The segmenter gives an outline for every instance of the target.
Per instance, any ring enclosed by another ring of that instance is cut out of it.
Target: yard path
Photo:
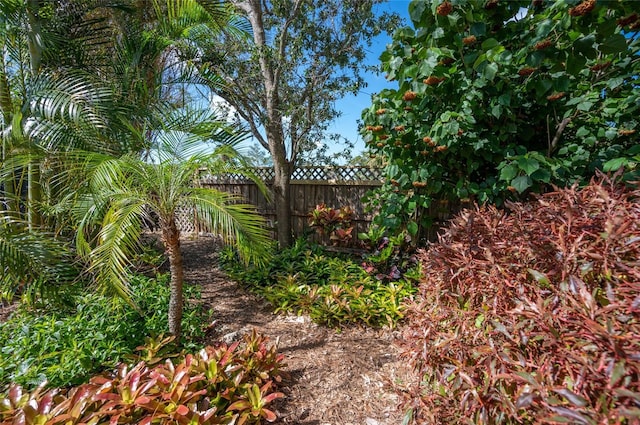
[[[202,237],[197,239],[183,239],[182,244],[186,280],[201,286],[203,300],[213,311],[211,342],[237,340],[253,329],[269,337],[270,342],[277,345],[278,351],[284,354],[287,374],[280,389],[287,397],[274,403],[272,407],[278,415],[277,424],[322,425],[395,425],[402,423],[402,412],[397,409],[399,399],[392,387],[393,383],[401,382],[409,376],[406,363],[397,357],[399,353],[393,342],[398,336],[397,331],[350,328],[339,332],[311,323],[308,317],[275,315],[268,304],[229,279],[217,266],[217,254],[218,246],[213,238]]]

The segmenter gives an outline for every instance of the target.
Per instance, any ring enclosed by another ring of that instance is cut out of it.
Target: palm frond
[[[272,242],[266,227],[266,220],[257,213],[254,206],[241,203],[242,199],[227,193],[208,188],[193,188],[187,201],[194,206],[202,224],[212,232],[221,235],[227,244],[235,244],[242,259],[246,262],[264,263],[268,258],[270,247]]]
[[[227,33],[239,38],[247,38],[251,36],[252,32],[252,28],[248,20],[234,11],[233,7],[230,2],[217,0],[198,0],[198,2],[207,12],[211,18],[211,27],[216,30]]]
[[[28,230],[26,223],[4,213],[0,216],[0,270],[2,274],[0,281],[0,297],[10,297],[22,291],[28,291],[34,289],[42,295],[49,294],[55,295],[63,286],[68,285],[77,277],[77,272],[73,266],[71,253],[65,243],[56,239],[50,234]]]
[[[83,255],[89,262],[88,272],[95,276],[95,281],[103,290],[117,294],[133,306],[130,288],[128,284],[130,261],[131,255],[139,250],[139,241],[142,225],[142,218],[145,213],[145,194],[135,194],[128,192],[118,194],[111,193],[108,199],[93,199],[93,206],[89,197],[85,199],[85,208],[86,214],[79,227],[77,237],[77,247],[79,254]]]
[[[110,140],[109,134],[114,124],[113,118],[118,109],[114,105],[115,98],[112,90],[96,81],[94,77],[82,72],[75,71],[52,74],[43,73],[36,77],[29,86],[28,105],[29,113],[23,124],[26,136],[50,150],[62,150],[81,149],[108,152],[118,152],[117,147]]]

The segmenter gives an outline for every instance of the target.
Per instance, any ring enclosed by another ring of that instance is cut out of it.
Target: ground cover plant
[[[569,188],[542,195],[532,202],[507,204],[507,211],[488,206],[464,211],[453,219],[448,229],[435,244],[421,254],[425,275],[414,303],[410,306],[403,335],[404,354],[414,365],[422,383],[403,392],[419,423],[490,424],[571,423],[575,424],[638,423],[640,414],[640,191],[628,189],[603,177],[583,189]]]
[[[4,389],[12,382],[30,389],[47,380],[49,386],[60,387],[79,384],[88,380],[90,376],[98,372],[115,366],[144,342],[147,337],[168,334],[167,315],[169,295],[168,275],[160,275],[155,278],[136,276],[130,279],[136,304],[140,310],[136,310],[120,299],[115,299],[85,289],[86,293],[75,296],[73,306],[63,310],[58,304],[55,308],[22,308],[5,322],[0,324],[0,390]],[[184,346],[191,349],[199,348],[203,334],[202,324],[206,315],[201,305],[189,301],[186,306],[183,319],[184,335]],[[197,300],[199,293],[196,287],[187,286],[186,293],[187,300]]]
[[[276,419],[275,413],[268,408],[269,403],[284,395],[275,391],[275,385],[279,380],[283,357],[272,347],[268,347],[265,338],[254,333],[245,336],[243,346],[238,342],[231,345],[222,344],[217,347],[207,347],[196,353],[175,361],[169,360],[153,366],[140,362],[133,366],[120,364],[115,372],[94,377],[88,383],[69,389],[57,389],[45,390],[41,387],[31,392],[24,391],[20,386],[12,385],[6,397],[0,399],[0,424],[94,424],[101,423],[136,424],[247,424],[260,423],[263,418],[270,422]]]
[[[364,324],[373,326],[394,325],[404,316],[403,300],[415,292],[414,284],[419,274],[415,269],[406,269],[402,275],[390,280],[367,272],[362,266],[362,262],[346,257],[330,255],[319,245],[311,245],[303,240],[298,240],[292,247],[279,251],[266,265],[245,267],[240,266],[232,249],[223,251],[220,257],[222,266],[232,278],[242,283],[271,303],[277,312],[300,314],[308,314],[315,322],[335,327],[351,324]]]

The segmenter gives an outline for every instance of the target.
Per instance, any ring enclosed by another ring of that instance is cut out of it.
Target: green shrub
[[[404,392],[421,423],[458,424],[530,424],[534,423],[613,424],[637,423],[640,414],[640,191],[631,192],[606,180],[593,183],[582,190],[564,189],[538,197],[537,202],[510,204],[507,212],[490,207],[464,211],[454,219],[440,241],[421,255],[425,276],[415,301],[409,309],[403,334],[404,354],[414,365],[422,381],[420,386]]]
[[[230,346],[206,347],[194,355],[189,355],[177,361],[168,360],[153,367],[142,362],[132,367],[121,363],[113,374],[93,377],[88,383],[68,390],[62,389],[43,390],[39,388],[30,393],[13,384],[5,398],[0,398],[0,424],[18,423],[27,425],[50,423],[79,424],[113,423],[124,424],[258,424],[263,419],[273,422],[277,416],[268,407],[270,402],[284,395],[274,391],[275,383],[279,382],[283,356],[265,345],[266,339],[254,333],[246,336],[243,346],[237,343]]]
[[[299,239],[293,247],[281,251],[274,256],[268,265],[261,267],[251,266],[247,268],[239,264],[232,249],[224,251],[221,256],[221,263],[231,277],[247,286],[270,302],[278,312],[308,314],[317,323],[338,327],[343,325],[360,323],[372,326],[395,325],[403,316],[404,309],[402,301],[415,292],[414,281],[406,274],[404,278],[391,281],[378,279],[365,271],[361,265],[349,258],[330,256],[319,246],[311,246]]]
[[[435,218],[432,213],[439,201],[473,200],[498,204],[507,199],[525,199],[531,191],[538,193],[551,190],[551,185],[569,186],[576,181],[586,184],[596,170],[613,171],[624,166],[629,182],[640,179],[640,93],[637,78],[640,73],[639,7],[636,1],[554,0],[414,0],[407,6],[413,27],[398,28],[381,57],[381,67],[388,79],[397,82],[395,89],[384,89],[372,97],[372,105],[362,113],[361,135],[370,153],[385,165],[385,183],[368,197],[372,209],[378,211],[374,221],[395,233],[405,228],[415,238],[425,237]]]
[[[0,390],[12,382],[31,388],[46,380],[50,386],[67,386],[82,383],[98,371],[113,367],[145,341],[147,336],[168,333],[167,316],[169,293],[168,275],[160,275],[155,279],[138,276],[131,278],[134,300],[141,310],[142,315],[120,300],[106,297],[91,291],[75,298],[75,306],[66,310],[49,309],[31,310],[23,307],[5,323],[0,323]],[[196,347],[203,332],[201,328],[203,313],[202,308],[194,304],[186,307],[183,322],[185,345],[191,348]],[[186,293],[186,299],[198,298],[199,294],[195,288],[189,287]]]

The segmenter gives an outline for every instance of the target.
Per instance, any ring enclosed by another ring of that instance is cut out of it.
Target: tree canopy
[[[378,222],[394,229],[405,227],[414,235],[430,223],[424,212],[435,199],[469,199],[500,204],[506,199],[522,197],[531,191],[543,191],[552,184],[564,186],[587,179],[598,169],[610,172],[624,166],[628,180],[637,177],[640,158],[638,127],[640,58],[638,54],[640,21],[636,2],[556,1],[428,0],[411,2],[408,9],[415,28],[399,28],[381,59],[387,78],[398,82],[398,88],[381,92],[373,98],[372,106],[363,112],[363,136],[372,155],[382,156],[387,163],[386,184],[374,200],[383,210]]]
[[[375,14],[373,8],[383,0],[352,1],[344,2],[336,0],[323,1],[313,0],[282,1],[232,0],[232,4],[245,16],[251,26],[253,37],[252,43],[232,36],[214,43],[202,39],[199,45],[203,54],[198,58],[201,76],[215,83],[216,93],[231,105],[241,120],[248,124],[255,139],[272,157],[275,169],[274,196],[276,206],[279,243],[285,247],[290,241],[289,179],[294,165],[326,143],[328,126],[339,114],[333,103],[348,93],[355,93],[365,85],[363,62],[367,54],[366,48],[375,36],[388,29],[398,20],[395,15]]]

